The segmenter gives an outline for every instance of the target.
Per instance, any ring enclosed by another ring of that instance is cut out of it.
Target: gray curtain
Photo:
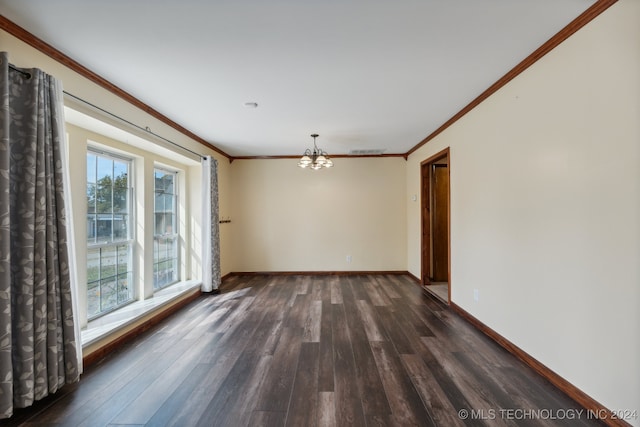
[[[219,218],[217,170],[217,161],[209,155],[202,158],[202,170],[203,174],[202,193],[203,206],[202,215],[202,257],[203,279],[201,290],[204,292],[217,292],[221,282]]]
[[[65,178],[63,174],[65,138],[61,86],[57,80],[37,69],[16,70],[9,66],[7,53],[0,53],[0,418],[10,417],[15,408],[25,407],[59,389],[62,385],[78,380],[82,365],[78,357],[80,344],[74,319],[67,241],[63,184]]]

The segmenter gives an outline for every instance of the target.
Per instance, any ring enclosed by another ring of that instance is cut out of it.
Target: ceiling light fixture
[[[307,148],[304,154],[300,159],[297,165],[301,168],[309,168],[315,170],[319,170],[323,168],[328,168],[333,167],[333,163],[326,152],[318,148],[316,144],[316,138],[320,135],[316,134],[310,134],[314,142],[313,150]]]

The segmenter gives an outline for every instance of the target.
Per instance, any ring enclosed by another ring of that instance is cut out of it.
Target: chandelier
[[[314,143],[313,150],[307,148],[304,154],[299,160],[298,165],[301,168],[309,168],[315,170],[319,170],[323,168],[328,168],[333,167],[333,163],[326,152],[318,148],[316,144],[316,138],[320,135],[316,134],[312,134],[313,142]]]

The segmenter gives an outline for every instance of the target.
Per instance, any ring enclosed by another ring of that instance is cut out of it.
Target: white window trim
[[[136,227],[133,225],[136,223],[135,194],[135,158],[117,153],[97,147],[89,142],[87,148],[85,158],[90,154],[128,163],[128,177],[129,193],[128,198],[129,208],[128,212],[130,223],[129,229],[127,229],[128,239],[108,242],[98,242],[89,244],[88,240],[85,240],[85,249],[90,250],[123,245],[128,245],[130,248],[129,263],[131,265],[132,287],[132,291],[131,300],[107,310],[102,311],[95,315],[90,316],[88,308],[89,299],[88,296],[88,280],[85,280],[86,291],[84,301],[80,301],[80,304],[84,304],[88,322],[92,322],[100,318],[135,302],[138,298],[138,286],[136,286],[137,269],[134,261],[136,256]],[[88,182],[85,182],[85,188],[88,188]],[[86,219],[88,212],[85,212],[84,218]],[[87,268],[87,262],[83,268]]]

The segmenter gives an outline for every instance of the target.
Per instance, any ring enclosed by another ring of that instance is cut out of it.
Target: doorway
[[[422,232],[422,270],[421,284],[426,291],[448,304],[451,296],[450,281],[450,170],[449,147],[421,163],[421,210]]]

